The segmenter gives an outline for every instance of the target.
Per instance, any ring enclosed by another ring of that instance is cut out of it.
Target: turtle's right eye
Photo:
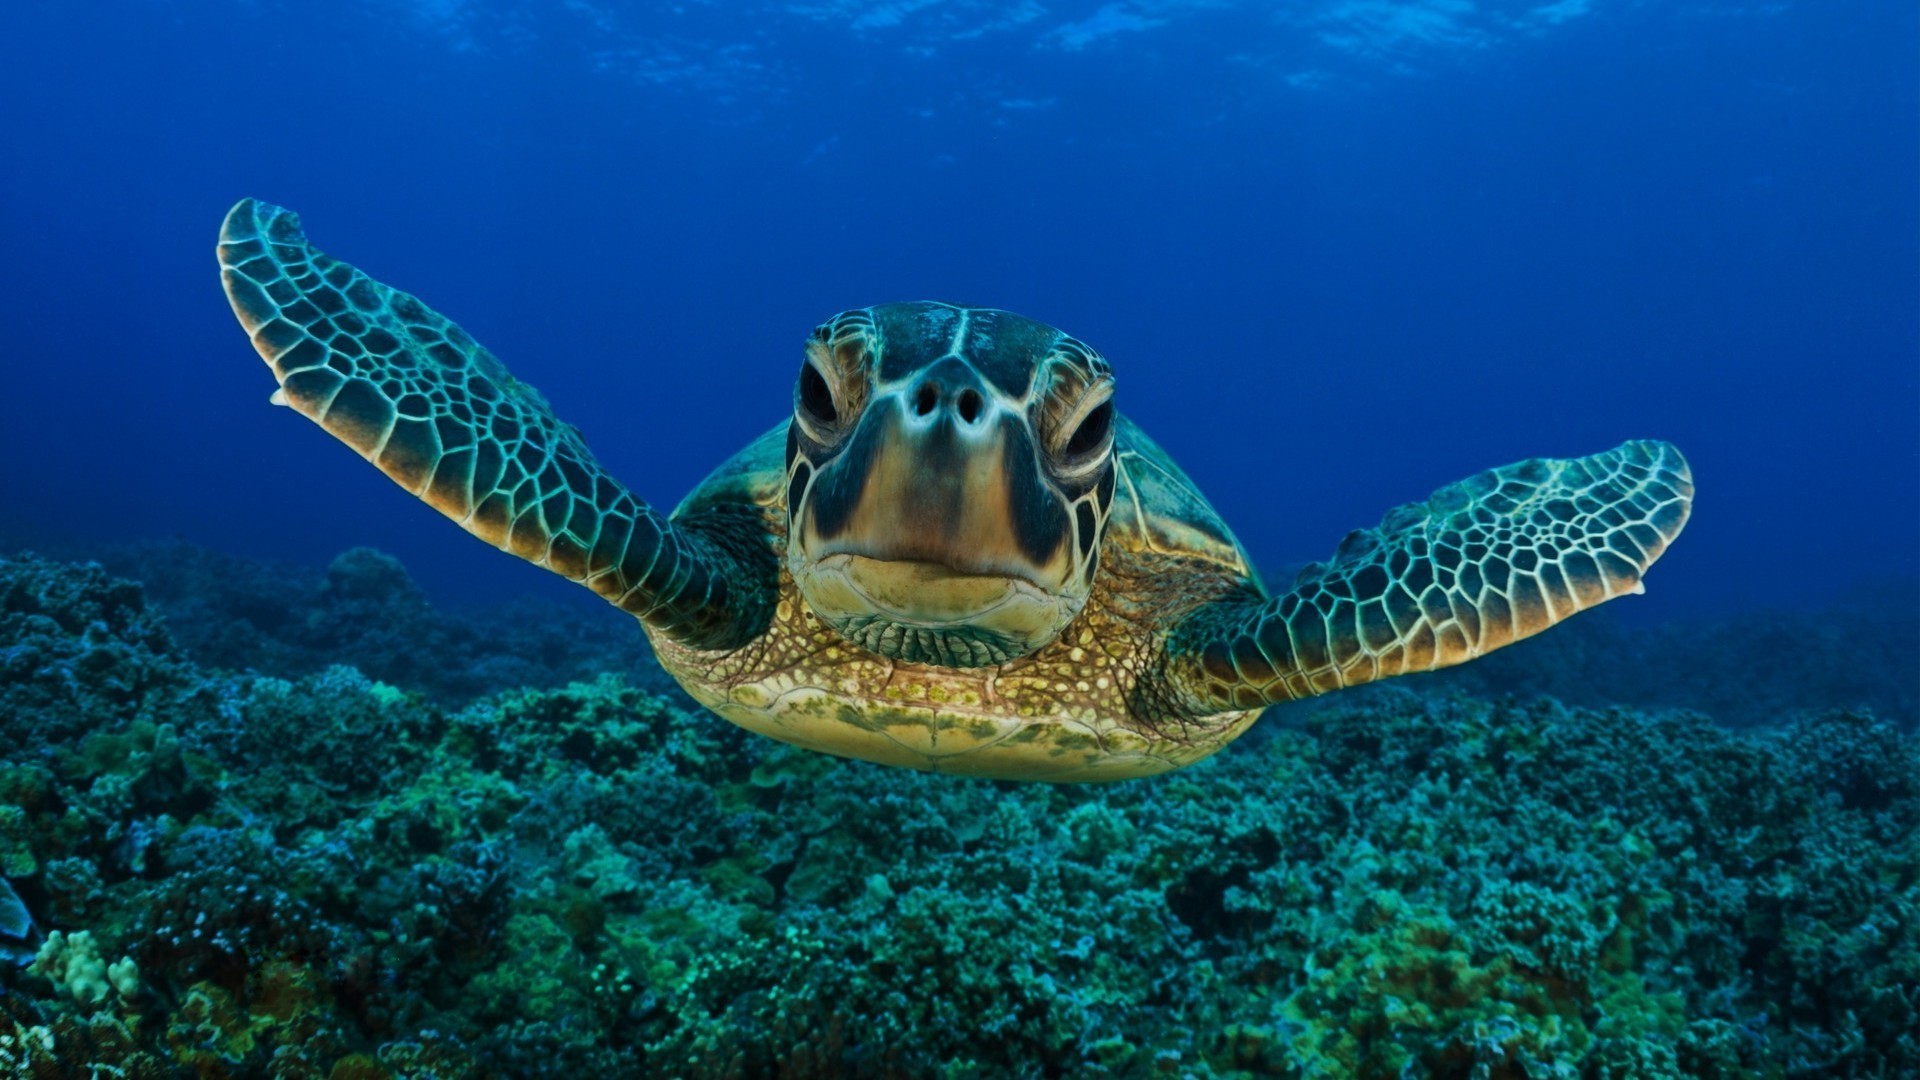
[[[824,378],[812,362],[804,362],[799,376],[798,391],[799,403],[814,419],[830,424],[837,422],[838,415],[831,392]]]

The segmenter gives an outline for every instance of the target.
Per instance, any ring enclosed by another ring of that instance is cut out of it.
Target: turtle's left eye
[[[1111,401],[1106,401],[1087,414],[1066,444],[1065,451],[1068,456],[1077,457],[1090,453],[1102,444],[1110,430],[1113,410]]]
[[[812,362],[804,362],[800,373],[798,389],[799,402],[814,418],[829,424],[837,422],[838,414],[831,392],[824,378]]]

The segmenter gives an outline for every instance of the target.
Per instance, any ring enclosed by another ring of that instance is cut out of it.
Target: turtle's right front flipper
[[[558,420],[537,390],[516,380],[496,358],[453,323],[415,300],[312,248],[292,211],[245,199],[228,212],[218,249],[224,287],[237,316],[282,386],[274,400],[308,416],[410,491],[487,543],[588,586],[612,603],[679,641],[700,648],[728,648],[744,642],[763,628],[775,601],[778,561],[757,514],[716,512],[671,523],[605,472],[574,428]]]

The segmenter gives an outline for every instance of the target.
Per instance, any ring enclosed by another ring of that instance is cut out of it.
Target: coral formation
[[[182,645],[138,586],[94,566],[18,556],[0,566],[0,942],[46,930],[30,967],[0,959],[0,1075],[153,1077],[890,1076],[1499,1077],[1905,1075],[1920,1071],[1920,753],[1913,735],[1855,708],[1822,709],[1767,728],[1736,732],[1693,713],[1461,696],[1447,685],[1375,688],[1267,721],[1268,730],[1208,762],[1157,780],[1068,789],[926,776],[799,752],[737,731],[635,673],[633,659],[495,664],[482,653],[502,640],[460,636],[384,557],[359,552],[310,587],[236,565],[222,591],[164,588],[191,644]],[[269,643],[254,654],[216,628],[243,616]]]
[[[45,978],[70,999],[85,1006],[97,1006],[106,1000],[110,992],[119,994],[122,1000],[131,1000],[138,994],[139,978],[137,965],[128,957],[110,964],[101,957],[90,932],[82,930],[68,936],[56,929],[48,935],[29,968],[31,973]]]
[[[1543,635],[1470,664],[1416,679],[1441,692],[1549,694],[1566,702],[1600,706],[1682,707],[1705,713],[1726,727],[1772,726],[1789,717],[1841,707],[1870,710],[1881,719],[1912,732],[1920,725],[1920,585],[1909,579],[1860,588],[1821,611],[1751,611],[1735,617],[1643,625],[1631,613],[1604,607]]]
[[[140,581],[184,654],[207,666],[297,678],[336,665],[351,666],[372,679],[425,693],[439,701],[460,701],[480,694],[531,685],[558,685],[610,672],[623,674],[635,684],[663,690],[673,686],[654,662],[637,622],[600,618],[599,603],[583,597],[578,607],[520,605],[456,615],[434,610],[403,567],[389,555],[362,547],[344,552],[321,571],[295,564],[265,564],[174,541],[122,545],[96,554],[111,572]]]

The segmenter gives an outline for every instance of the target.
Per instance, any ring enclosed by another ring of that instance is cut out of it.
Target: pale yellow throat
[[[913,560],[887,560],[851,554],[829,555],[803,570],[801,589],[816,614],[835,628],[848,628],[873,619],[928,630],[966,629],[1004,641],[1006,649],[1016,655],[1029,653],[1052,638],[1070,614],[1061,598],[1024,579],[1006,576],[962,573],[937,563]]]

